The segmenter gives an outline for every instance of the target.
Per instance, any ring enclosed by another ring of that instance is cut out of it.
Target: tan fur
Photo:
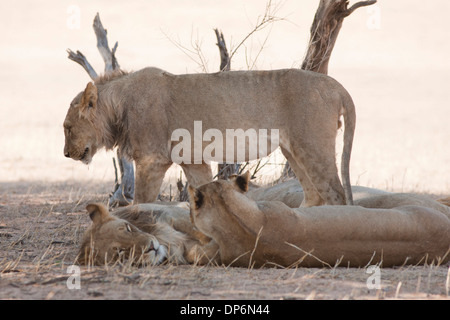
[[[348,207],[332,206],[292,209],[277,201],[255,201],[248,199],[246,194],[249,184],[249,174],[232,178],[231,181],[217,181],[198,188],[189,187],[191,215],[184,204],[141,204],[118,209],[110,214],[103,205],[95,204],[87,207],[93,222],[84,235],[79,256],[79,263],[101,265],[121,259],[127,259],[139,265],[159,264],[163,261],[178,264],[189,263],[206,264],[211,262],[243,267],[256,266],[292,266],[297,265],[315,267],[326,265],[334,266],[338,260],[341,266],[363,266],[382,262],[383,266],[449,261],[446,250],[450,248],[450,208],[427,197],[417,195],[385,193],[379,190],[361,187],[355,188],[356,202],[368,208],[358,206]],[[151,243],[167,247],[167,253],[162,256],[151,250],[143,254]],[[133,227],[127,232],[126,223]]]
[[[429,199],[425,202],[414,203],[416,198],[398,197],[391,195],[377,195],[366,200],[376,208],[366,208],[359,206],[327,206],[293,209],[278,201],[252,201],[244,193],[248,187],[241,181],[226,181],[222,180],[209,183],[198,188],[189,188],[191,203],[191,217],[197,229],[217,242],[221,260],[224,264],[243,267],[256,266],[300,266],[319,267],[324,265],[333,266],[337,265],[357,267],[380,263],[384,267],[406,264],[431,263],[441,263],[450,260],[450,214],[436,210],[436,203]],[[377,197],[384,197],[383,201],[372,201]],[[387,202],[389,209],[381,209],[376,206],[386,206]],[[241,177],[248,181],[248,173]]]
[[[189,217],[189,210],[179,206],[155,204],[144,204],[120,208],[110,214],[103,204],[89,204],[87,208],[93,223],[86,231],[81,242],[78,258],[79,263],[85,265],[101,265],[114,263],[118,260],[125,261],[139,265],[155,265],[166,261],[175,264],[197,263],[204,264],[214,261],[217,250],[215,243],[210,243],[210,239],[194,229]]]
[[[405,205],[412,205],[428,207],[441,212],[450,216],[450,209],[446,204],[445,199],[440,199],[436,201],[425,195],[421,195],[408,193],[391,193],[386,191],[360,186],[352,186],[352,191],[354,200],[354,204],[360,206],[368,208],[383,208],[388,209]],[[256,201],[280,201],[292,208],[298,208],[300,205],[304,196],[302,188],[299,182],[295,178],[269,187],[251,188],[246,194],[249,198]]]
[[[130,74],[120,73],[104,77],[88,85],[84,91],[74,98],[68,111],[64,124],[66,138],[64,152],[67,157],[89,163],[97,150],[104,147],[108,149],[118,146],[121,153],[136,161],[135,203],[151,202],[156,199],[165,173],[172,163],[171,150],[178,142],[171,141],[171,135],[174,130],[182,128],[187,129],[193,138],[194,121],[202,121],[203,130],[214,128],[224,133],[226,129],[278,129],[281,149],[301,183],[305,192],[304,206],[352,203],[349,173],[349,164],[355,125],[355,110],[351,97],[339,83],[327,76],[311,72],[293,69],[269,71],[235,71],[207,74],[173,75],[157,68],[147,68]],[[193,187],[212,181],[210,166],[204,164],[181,164],[189,182]],[[343,187],[338,176],[335,158],[335,139],[342,115],[345,123],[341,173],[343,178]],[[271,152],[277,146],[268,146]]]

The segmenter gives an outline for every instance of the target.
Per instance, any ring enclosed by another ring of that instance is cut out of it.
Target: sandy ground
[[[181,266],[165,265],[156,267],[138,268],[127,265],[111,267],[81,267],[80,272],[80,289],[71,289],[70,285],[76,283],[70,270],[76,255],[81,235],[90,221],[84,209],[88,201],[106,201],[108,191],[103,184],[57,183],[51,185],[23,182],[23,183],[0,183],[0,299],[201,299],[256,299],[260,300],[321,299],[447,299],[449,287],[449,265],[408,266],[380,269],[380,289],[371,289],[370,285],[375,283],[371,276],[375,274],[366,268],[348,268],[344,267],[328,268],[254,269],[236,268],[220,266]]]
[[[90,25],[97,11],[108,31],[110,46],[119,41],[117,57],[121,66],[129,71],[152,65],[174,73],[201,72],[196,55],[187,56],[172,43],[176,40],[189,49],[197,43],[201,48],[207,72],[218,71],[219,58],[213,28],[218,27],[224,32],[228,45],[233,49],[256,24],[265,7],[264,1],[229,1],[212,5],[209,1],[130,1],[125,5],[104,0],[87,2],[50,0],[44,4],[33,1],[0,2],[0,25],[3,32],[0,47],[0,150],[0,298],[5,299],[148,299],[306,299],[448,299],[448,266],[410,266],[381,270],[381,289],[369,290],[366,284],[369,274],[363,269],[281,269],[247,270],[219,267],[165,266],[148,269],[137,269],[126,267],[81,269],[81,290],[69,290],[66,285],[67,271],[75,256],[80,235],[89,223],[83,208],[90,201],[106,201],[113,184],[112,152],[100,152],[89,167],[64,158],[62,153],[64,141],[62,123],[71,100],[90,80],[82,68],[67,59],[66,49],[81,50],[100,74],[103,64],[95,46],[95,36]],[[433,6],[423,6],[422,1],[394,1],[380,1],[376,7],[360,9],[346,19],[332,56],[329,73],[343,84],[353,96],[357,109],[357,127],[351,166],[352,183],[393,191],[408,191],[450,196],[450,159],[449,100],[450,44],[445,23],[450,3],[444,0],[435,1]],[[245,70],[258,57],[254,69],[273,69],[300,66],[305,50],[317,3],[286,0],[281,2],[275,15],[284,19],[255,34],[233,57],[232,69]],[[270,181],[279,172],[283,159],[276,157],[265,169],[260,181]],[[167,193],[180,171],[176,167],[167,176],[163,191]]]

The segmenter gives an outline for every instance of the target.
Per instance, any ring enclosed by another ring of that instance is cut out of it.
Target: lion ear
[[[188,185],[188,191],[190,202],[191,207],[195,209],[198,209],[203,205],[204,201],[204,197],[203,193],[199,190],[195,188],[190,185]]]
[[[250,178],[250,173],[248,170],[247,172],[243,174],[232,178],[231,181],[234,183],[238,190],[239,191],[244,193],[244,192],[248,191],[249,182]]]
[[[99,224],[106,220],[109,216],[109,213],[107,209],[103,204],[98,203],[94,203],[92,204],[88,204],[86,208],[88,212],[90,217],[94,224]]]
[[[86,87],[86,88],[83,93],[81,100],[80,112],[81,114],[85,114],[91,110],[95,109],[97,106],[98,96],[98,92],[97,88],[94,83],[90,82],[89,82]]]

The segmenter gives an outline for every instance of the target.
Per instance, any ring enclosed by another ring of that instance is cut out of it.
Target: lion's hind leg
[[[288,161],[290,165],[301,185],[304,191],[304,198],[301,204],[302,207],[316,206],[323,205],[325,201],[318,192],[305,172],[303,167],[297,163],[295,159],[292,156],[290,152],[285,149],[286,148],[281,147],[281,151]]]
[[[301,184],[305,180],[309,181],[311,186],[304,188],[305,198],[302,206],[308,207],[322,205],[345,205],[345,193],[339,178],[335,161],[334,143],[332,147],[320,149],[314,146],[309,147],[304,145],[303,148],[292,148],[292,155],[298,167],[304,170],[298,174],[304,176],[303,179],[299,177]],[[329,153],[323,150],[331,150]],[[309,194],[313,190],[313,196]],[[322,201],[317,201],[319,197]],[[301,154],[298,150],[302,150]],[[297,173],[293,167],[295,173]]]

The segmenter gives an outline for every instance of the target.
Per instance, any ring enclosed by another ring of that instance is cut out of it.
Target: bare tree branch
[[[217,41],[217,45],[219,48],[220,56],[221,60],[220,65],[220,71],[223,72],[230,71],[231,65],[231,58],[228,52],[225,42],[224,38],[223,33],[218,30],[219,29],[214,29],[216,35]],[[218,172],[216,176],[221,179],[228,179],[229,176],[236,174],[239,170],[240,164],[236,163],[218,163]]]
[[[220,69],[220,71],[230,71],[231,63],[230,57],[227,49],[224,37],[222,32],[217,29],[214,29],[216,35],[217,41],[217,45],[219,48],[221,60]]]
[[[99,17],[99,13],[97,13],[94,19],[93,26],[97,39],[97,47],[104,61],[105,65],[105,73],[113,71],[115,69],[120,67],[114,55],[118,45],[117,41],[112,52],[109,47],[107,37],[107,30],[103,26]]]
[[[190,59],[197,64],[200,69],[207,74],[208,70],[207,61],[202,51],[201,47],[201,43],[198,38],[194,39],[193,31],[191,31],[191,45],[192,49],[187,47],[181,43],[181,40],[172,38],[171,36],[166,33],[167,32],[162,31],[166,38],[180,50]]]
[[[121,176],[121,181],[119,185],[117,185],[117,172],[116,175],[116,184],[113,193],[110,198],[109,202],[110,206],[125,206],[130,204],[133,202],[134,194],[134,169],[133,162],[128,162],[125,158],[120,156],[120,153],[118,149],[117,154]]]
[[[259,18],[258,19],[255,26],[252,31],[249,32],[244,38],[232,51],[229,58],[230,61],[240,47],[255,33],[263,29],[271,23],[285,19],[277,17],[276,18],[276,14],[280,7],[272,4],[272,0],[269,0],[266,5],[266,8],[263,16]]]
[[[117,40],[113,48],[111,53],[112,57],[112,66],[113,70],[118,69],[120,69],[120,65],[119,67],[117,60],[115,56],[115,52],[116,52],[118,45],[118,43]]]
[[[367,1],[361,1],[352,5],[351,7],[344,12],[344,17],[346,17],[352,13],[352,12],[361,7],[368,6],[376,3],[378,1],[374,0],[371,0]]]
[[[348,4],[348,0],[321,0],[315,15],[311,28],[311,33],[310,40],[307,52],[301,68],[305,70],[309,70],[325,74],[328,74],[328,68],[329,60],[343,22],[344,18],[348,16],[358,8],[376,3],[376,0],[367,1],[363,1],[356,3],[349,8],[347,8]]]
[[[68,57],[71,60],[81,65],[85,70],[88,74],[92,80],[96,79],[98,76],[96,72],[86,58],[78,49],[76,53],[69,49],[67,49]]]

